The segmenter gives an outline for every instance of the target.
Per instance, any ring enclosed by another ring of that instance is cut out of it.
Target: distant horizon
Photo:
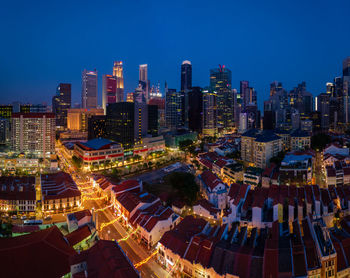
[[[84,69],[90,70],[97,69],[99,77],[98,81],[99,105],[102,97],[102,74],[112,74],[113,61],[123,60],[124,71],[125,93],[134,91],[138,83],[138,65],[148,64],[148,75],[152,85],[159,82],[163,94],[165,80],[170,88],[180,89],[180,69],[182,61],[187,60],[191,61],[193,69],[193,86],[205,87],[209,85],[209,70],[223,64],[232,70],[232,88],[239,89],[239,80],[248,80],[257,91],[259,108],[262,109],[263,101],[268,98],[270,82],[280,81],[288,92],[304,80],[307,85],[307,90],[315,96],[325,91],[326,84],[342,74],[342,61],[350,55],[350,36],[343,35],[348,33],[348,12],[350,8],[350,1],[335,0],[331,3],[325,0],[315,1],[306,1],[296,0],[291,3],[271,0],[263,2],[255,0],[248,3],[239,3],[227,0],[220,1],[220,5],[214,5],[209,1],[188,1],[180,0],[175,3],[156,0],[144,2],[139,0],[132,6],[125,0],[96,2],[70,1],[38,1],[31,3],[21,0],[15,3],[4,2],[4,16],[0,18],[0,24],[4,26],[0,48],[0,85],[1,103],[10,103],[16,101],[35,104],[45,102],[49,105],[59,83],[72,83],[72,103],[80,102],[81,84],[81,74]]]

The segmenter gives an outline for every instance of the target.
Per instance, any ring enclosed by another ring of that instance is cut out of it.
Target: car
[[[16,220],[17,219],[17,215],[13,215],[12,214],[11,219]]]
[[[21,220],[23,220],[27,219],[27,218],[24,214],[22,217],[21,215]]]

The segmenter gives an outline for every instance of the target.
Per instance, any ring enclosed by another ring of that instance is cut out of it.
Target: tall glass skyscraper
[[[223,65],[222,67],[220,64],[219,68],[210,70],[210,91],[216,93],[217,115],[217,123],[219,128],[229,128],[233,127],[234,121],[234,112],[233,106],[234,106],[232,86],[232,75],[231,71]]]
[[[92,71],[87,71],[86,68],[83,72],[82,77],[82,108],[86,108],[88,109],[97,107],[97,78],[97,72],[96,70]]]
[[[102,84],[102,106],[104,110],[105,114],[106,112],[106,108],[108,104],[115,103],[117,102],[117,78],[110,75],[103,75]]]
[[[53,97],[52,102],[52,109],[56,116],[56,126],[60,128],[66,128],[67,126],[67,113],[69,108],[71,108],[71,84],[67,83],[60,83],[57,87],[56,91],[56,95]],[[24,110],[20,112],[24,112]],[[30,107],[27,108],[30,109]]]

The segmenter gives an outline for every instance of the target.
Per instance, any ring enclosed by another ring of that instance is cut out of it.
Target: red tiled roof
[[[69,258],[77,253],[67,242],[62,234],[56,226],[49,227],[50,228],[14,238],[0,238],[0,250],[1,272],[1,276],[9,278],[14,277],[60,277],[70,272]]]
[[[193,206],[193,207],[198,206],[200,206],[205,209],[211,214],[214,215],[220,212],[220,209],[217,208],[207,200],[205,199],[201,199],[197,201]]]
[[[249,185],[245,184],[242,184],[239,189],[237,196],[234,201],[234,205],[236,205],[237,206],[241,200],[245,198],[246,195],[248,190],[249,190]]]
[[[73,197],[80,197],[81,193],[78,188],[71,176],[67,173],[63,172],[59,172],[54,174],[41,174],[41,187],[43,198],[43,200],[56,199],[68,198]]]
[[[214,188],[220,184],[223,184],[221,180],[213,173],[209,170],[205,170],[201,175],[201,178],[207,187],[209,187],[211,190],[216,189]]]
[[[8,177],[4,176],[0,178],[0,200],[36,200],[35,181],[35,177]]]
[[[83,251],[79,254],[76,255],[71,258],[70,263],[72,265],[81,263],[86,261],[88,276],[93,278],[106,277],[133,278],[140,277],[138,272],[134,268],[130,261],[117,243],[113,241],[99,240],[94,246],[87,250]]]
[[[119,194],[123,192],[132,190],[136,189],[140,189],[137,191],[141,191],[141,182],[140,182],[137,180],[126,180],[113,187],[113,191],[117,194]]]
[[[70,233],[65,236],[67,240],[72,247],[78,243],[79,243],[91,235],[91,232],[87,224],[83,226]]]
[[[206,235],[200,234],[202,235],[196,235],[192,238],[190,243],[186,251],[184,258],[190,262],[192,263],[196,263],[200,264],[204,267],[209,267],[210,260],[212,252],[213,252],[214,240],[212,239],[208,239]]]
[[[278,271],[279,273],[278,266],[278,240],[267,239],[265,242],[264,256],[263,263],[263,278],[278,277]]]
[[[38,225],[14,225],[12,228],[12,233],[29,233],[37,231],[41,230],[40,229]]]
[[[214,164],[218,166],[219,168],[223,168],[226,164],[227,165],[228,162],[227,161],[223,159],[220,159],[214,162]]]
[[[212,163],[208,160],[204,158],[200,158],[199,161],[201,164],[209,169],[212,169]]]
[[[90,217],[92,216],[91,211],[87,209],[85,210],[83,210],[72,213],[78,221],[82,219],[87,216]]]
[[[232,183],[234,184],[231,184],[230,189],[228,195],[231,199],[235,199],[237,195],[241,185],[236,183]]]

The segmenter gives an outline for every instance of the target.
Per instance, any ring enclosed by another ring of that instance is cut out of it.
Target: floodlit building
[[[82,74],[82,96],[81,94],[82,100],[82,108],[86,108],[88,109],[92,108],[96,108],[98,103],[97,98],[98,94],[97,79],[98,75],[96,70],[94,71],[88,71],[85,69]]]

